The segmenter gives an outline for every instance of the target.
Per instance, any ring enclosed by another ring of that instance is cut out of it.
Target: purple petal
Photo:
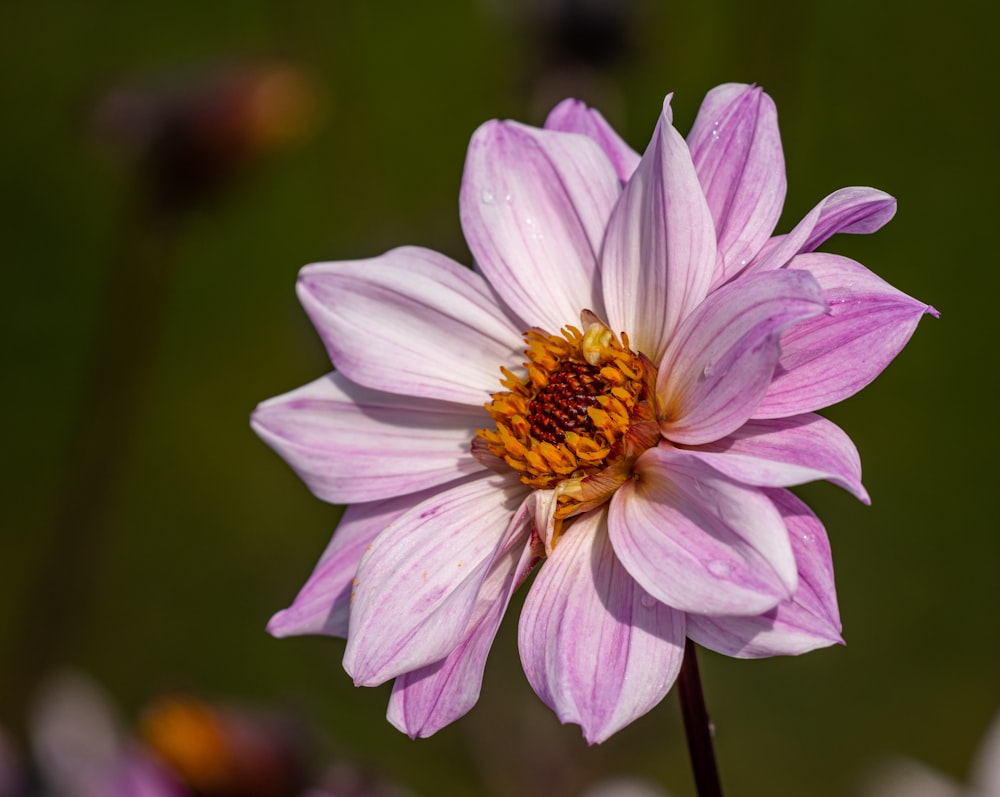
[[[794,256],[814,250],[834,234],[840,233],[865,234],[877,231],[896,214],[896,201],[893,197],[879,190],[867,187],[851,187],[841,189],[827,196],[803,218],[789,234],[772,239],[750,267],[750,271],[772,270],[786,266]]]
[[[311,264],[300,271],[298,296],[321,336],[336,367],[353,381],[377,390],[481,406],[497,387],[500,365],[517,365],[522,344],[520,332],[500,307],[483,278],[442,255],[416,247],[402,247],[368,260]]]
[[[865,503],[870,503],[867,492],[862,485],[860,458],[853,443],[846,433],[833,423],[817,415],[805,414],[788,418],[750,421],[725,438],[689,449],[689,453],[733,479],[750,485],[772,487],[786,487],[821,479],[832,481],[848,490]]]
[[[635,478],[625,483],[611,499],[609,519],[610,540],[626,569],[646,591],[665,604],[683,611],[706,614],[754,615],[768,610],[795,593],[797,582],[796,567],[786,527],[773,503],[760,490],[732,481],[684,451],[663,445],[645,452],[634,464]]]
[[[787,525],[799,573],[799,587],[794,596],[763,615],[752,617],[737,617],[688,615],[688,636],[697,643],[726,655],[742,658],[755,658],[779,655],[796,655],[841,642],[841,625],[837,604],[830,547],[825,529],[809,508],[789,492],[782,490],[767,490]]]
[[[358,685],[372,686],[437,661],[449,655],[461,641],[494,558],[504,550],[507,528],[528,491],[513,475],[490,474],[434,496],[403,515],[376,538],[360,562],[355,580],[344,666]]]
[[[478,700],[487,656],[512,594],[527,576],[536,560],[529,538],[531,517],[527,500],[509,530],[505,547],[492,563],[490,571],[481,588],[464,637],[450,654],[441,661],[401,675],[394,683],[388,709],[388,719],[393,725],[413,738],[428,737],[468,712]]]
[[[576,324],[582,309],[591,309],[601,315],[602,307],[597,275],[597,259],[607,221],[621,188],[611,163],[593,141],[582,136],[533,128],[513,122],[495,120],[482,125],[471,138],[460,195],[461,224],[473,257],[496,291],[528,326],[536,325],[555,331],[567,324]]]
[[[754,412],[767,391],[781,351],[779,341],[781,333],[790,326],[826,313],[826,302],[819,286],[807,273],[795,271],[777,271],[747,277],[713,292],[683,323],[659,367],[657,391],[663,406],[660,427],[664,436],[674,442],[693,445],[714,441],[737,430]]]
[[[525,673],[539,697],[555,711],[561,722],[580,724],[589,744],[600,742],[650,710],[665,696],[680,671],[684,642],[684,615],[657,601],[640,588],[618,560],[608,538],[606,510],[596,510],[582,515],[569,527],[543,565],[526,598],[519,623],[519,646]]]
[[[311,575],[291,605],[273,616],[267,627],[268,632],[277,637],[310,634],[321,634],[347,638],[352,582],[363,554],[375,539],[386,527],[415,506],[439,493],[439,487],[382,501],[354,504],[346,508],[334,534]]]
[[[669,340],[681,322],[705,297],[712,279],[716,256],[715,232],[709,209],[696,174],[687,145],[668,120],[669,104],[665,105],[655,131],[638,167],[626,187],[611,217],[602,256],[602,281],[609,325],[614,332],[627,331],[633,348],[644,353],[654,363],[659,361]]]
[[[484,412],[467,406],[392,394],[358,386],[339,373],[331,373],[309,384],[260,404],[252,415],[251,424],[256,433],[288,463],[319,498],[336,504],[378,500],[442,484],[482,469],[469,452],[475,429],[488,420]]]
[[[860,264],[842,256],[820,253],[797,256],[785,271],[802,270],[812,274],[820,284],[829,303],[830,313],[790,328],[781,338],[782,352],[771,388],[753,415],[757,418],[782,417],[820,409],[849,397],[871,382],[903,348],[925,312],[937,317],[937,311],[897,290]]]
[[[723,282],[744,268],[768,240],[780,216],[786,192],[785,167],[774,101],[758,87],[741,84],[725,84],[714,89],[706,96],[687,140],[695,167],[711,211],[717,235],[720,266],[715,278],[716,283]]]
[[[593,140],[599,145],[614,167],[620,181],[624,184],[629,180],[638,165],[640,157],[618,134],[598,111],[575,99],[566,99],[557,105],[549,114],[543,126],[547,129],[582,134]]]

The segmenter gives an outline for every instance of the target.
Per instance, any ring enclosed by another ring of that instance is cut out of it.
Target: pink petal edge
[[[378,535],[389,525],[411,509],[448,488],[436,487],[420,492],[379,501],[354,504],[346,507],[336,530],[310,576],[290,606],[276,613],[267,625],[268,633],[280,638],[297,635],[318,634],[347,638],[352,583],[362,556]]]
[[[827,313],[826,300],[817,282],[807,272],[777,271],[747,277],[725,286],[712,293],[684,322],[660,363],[657,391],[661,404],[660,428],[664,437],[678,444],[695,445],[714,441],[735,431],[752,416],[769,389],[781,351],[779,340],[782,332],[791,326]]]
[[[462,228],[476,264],[500,296],[521,319],[524,329],[537,325],[553,331],[578,321],[580,311],[588,307],[601,315],[603,309],[598,287],[598,256],[607,221],[621,188],[613,167],[596,143],[584,136],[534,128],[514,122],[493,120],[479,127],[470,141],[459,199]]]
[[[394,681],[386,718],[397,728],[413,738],[426,738],[467,713],[478,700],[486,661],[493,641],[512,595],[527,576],[537,560],[529,535],[532,521],[531,501],[525,501],[508,528],[506,538],[493,562],[481,588],[463,638],[449,655],[440,661],[401,675]]]
[[[545,561],[526,598],[519,624],[519,647],[525,673],[539,697],[555,711],[561,722],[580,724],[588,744],[599,743],[657,705],[670,689],[680,670],[684,645],[684,615],[651,598],[632,578],[618,560],[607,536],[606,509],[597,509],[579,517],[559,541],[552,554]]]
[[[510,522],[529,492],[513,474],[503,476],[487,472],[485,476],[454,487],[414,507],[376,537],[359,564],[354,584],[344,666],[357,685],[374,686],[447,657],[460,642],[494,558],[502,548]]]
[[[599,145],[614,167],[621,183],[625,183],[631,178],[641,158],[619,135],[598,111],[575,99],[566,99],[554,107],[543,125],[547,129],[580,134],[587,136]]]
[[[737,617],[688,615],[688,636],[697,643],[723,654],[739,658],[757,658],[781,655],[797,655],[834,644],[843,644],[829,542],[824,527],[807,506],[786,490],[765,490],[785,519],[795,556],[799,575],[799,587],[794,596],[761,616]]]
[[[786,192],[785,166],[774,101],[758,87],[744,84],[724,84],[713,89],[706,95],[687,140],[695,167],[713,217],[718,241],[719,263],[713,284],[721,284],[745,267],[769,239],[780,216]]]
[[[355,384],[340,373],[331,373],[306,385],[261,403],[251,416],[251,425],[257,435],[285,460],[318,498],[333,503],[352,503],[379,500],[432,487],[481,470],[481,465],[472,458],[469,447],[475,429],[489,420],[485,412],[467,406],[376,391]]]
[[[301,270],[296,292],[319,333],[337,370],[358,384],[387,392],[481,406],[496,387],[500,365],[516,366],[521,345],[521,331],[498,303],[484,278],[439,253],[416,247],[402,247],[368,260],[315,263]]]
[[[829,480],[848,490],[864,503],[870,503],[869,497],[861,482],[861,462],[856,448],[847,434],[832,422],[812,413],[787,418],[749,421],[735,432],[720,440],[687,449],[689,453],[733,479],[750,485],[770,487],[787,487],[821,479]]]
[[[787,529],[774,505],[759,489],[734,482],[686,452],[663,444],[642,454],[633,467],[635,478],[625,483],[611,498],[608,523],[610,540],[618,557],[635,580],[656,599],[676,609],[699,614],[754,615],[767,611],[794,594],[797,584],[797,573]]]
[[[668,120],[669,105],[667,101],[652,138],[636,170],[626,186],[608,224],[602,255],[602,280],[609,327],[616,333],[627,332],[633,349],[643,352],[653,363],[658,362],[679,324],[707,295],[716,261],[715,229],[687,145]]]
[[[822,409],[853,395],[877,377],[906,345],[924,314],[939,315],[935,309],[902,293],[861,265],[845,257],[821,252],[797,256],[784,271],[801,270],[816,278],[831,309],[827,315],[806,321],[787,330],[781,338],[781,354],[772,383],[754,414],[755,418],[783,417]]]

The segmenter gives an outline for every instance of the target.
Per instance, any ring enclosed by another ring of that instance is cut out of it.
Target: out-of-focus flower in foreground
[[[66,671],[48,679],[36,704],[31,723],[31,740],[44,794],[62,797],[183,797],[187,794],[181,783],[151,752],[132,737],[117,716],[111,702],[97,685],[81,674]]]
[[[872,776],[863,793],[865,797],[1000,797],[1000,714],[997,714],[987,731],[976,754],[972,765],[969,786],[964,786],[949,777],[913,760],[902,759],[886,763]]]
[[[630,777],[617,777],[602,781],[588,788],[581,797],[671,797],[667,792],[647,781]]]
[[[819,519],[784,487],[827,478],[867,502],[857,452],[845,432],[813,412],[852,395],[876,377],[905,344],[928,306],[898,291],[852,259],[813,251],[836,232],[869,233],[883,226],[895,212],[894,198],[872,188],[847,188],[827,196],[788,235],[772,235],[785,197],[785,171],[774,102],[757,86],[726,84],[708,93],[686,142],[673,127],[668,97],[645,154],[634,153],[595,110],[568,99],[551,111],[543,130],[508,121],[487,121],[471,138],[460,194],[461,223],[477,268],[472,271],[426,248],[397,248],[371,260],[310,264],[300,274],[298,294],[327,348],[336,372],[257,407],[252,426],[294,468],[320,499],[350,505],[314,572],[292,605],[271,619],[273,635],[316,633],[347,637],[344,665],[359,686],[394,680],[389,721],[412,736],[427,736],[467,712],[478,698],[486,656],[513,591],[537,568],[520,615],[518,648],[531,686],[564,722],[579,723],[588,741],[599,742],[658,704],[680,670],[685,638],[740,658],[795,654],[841,641],[829,543]]]
[[[304,749],[304,736],[296,726],[280,713],[254,711],[246,707],[211,704],[186,694],[160,697],[145,709],[140,723],[141,737],[148,747],[192,793],[206,797],[278,797],[302,793],[307,783]]]
[[[321,777],[313,776],[307,763],[310,734],[295,721],[281,711],[255,709],[244,705],[210,703],[185,694],[162,697],[151,703],[143,713],[140,733],[136,736],[117,716],[112,702],[94,682],[79,673],[67,672],[48,678],[31,715],[31,761],[20,761],[0,730],[0,797],[294,797],[411,797],[411,793],[345,758],[328,767]]]

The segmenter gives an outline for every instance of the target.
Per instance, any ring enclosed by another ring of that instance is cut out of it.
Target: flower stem
[[[706,707],[697,662],[695,644],[690,639],[685,646],[683,662],[679,678],[679,690],[682,714],[694,778],[698,797],[722,797],[722,790],[712,741],[713,729]]]

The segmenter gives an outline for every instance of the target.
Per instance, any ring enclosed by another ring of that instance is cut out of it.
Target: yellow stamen
[[[483,429],[476,431],[486,450],[516,471],[524,484],[539,489],[557,489],[557,502],[553,517],[560,530],[563,520],[604,502],[630,475],[635,458],[658,441],[659,433],[650,405],[654,400],[655,370],[645,357],[629,349],[627,335],[617,336],[590,311],[582,313],[583,331],[567,325],[558,336],[533,327],[525,336],[525,372],[520,376],[502,367],[501,390],[486,407],[495,422],[495,430]]]

